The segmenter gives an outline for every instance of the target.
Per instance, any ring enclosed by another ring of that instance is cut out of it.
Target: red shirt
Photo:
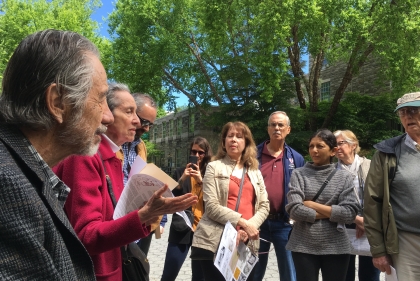
[[[239,207],[237,212],[241,214],[244,219],[248,220],[254,216],[255,206],[255,192],[251,182],[247,174],[245,176],[240,203]],[[230,176],[229,188],[228,197],[227,207],[230,209],[235,210],[236,205],[238,197],[239,190],[241,179],[234,176]]]
[[[270,214],[276,214],[284,212],[281,207],[283,203],[285,194],[284,193],[285,188],[284,183],[283,150],[277,158],[273,157],[269,152],[267,146],[268,140],[264,145],[262,152],[261,165],[260,170],[262,174],[268,195],[268,197],[270,204]]]
[[[93,157],[87,156],[70,156],[53,168],[58,177],[72,189],[63,207],[76,233],[90,255],[94,264],[95,273],[98,281],[122,281],[122,263],[120,247],[141,238],[146,237],[149,233],[149,229],[140,223],[136,210],[121,218],[113,220],[114,208],[108,190],[103,166],[105,165],[113,186],[114,195],[118,201],[123,189],[123,176],[121,162],[115,155],[107,141],[103,137],[99,148],[104,164],[97,153]]]

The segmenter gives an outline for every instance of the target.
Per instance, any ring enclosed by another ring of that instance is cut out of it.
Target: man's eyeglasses
[[[147,125],[150,129],[154,124],[153,123],[146,119],[141,118],[137,113],[136,113],[140,121],[142,127],[147,127]]]
[[[191,155],[196,155],[197,153],[201,156],[205,154],[205,152],[204,151],[196,150],[191,150]]]
[[[339,147],[343,145],[349,143],[346,141],[340,141],[338,142],[337,143],[338,148]]]
[[[398,109],[398,111],[397,112],[398,116],[402,117],[407,115],[411,115],[412,116],[418,114],[420,110],[420,107],[405,107]]]

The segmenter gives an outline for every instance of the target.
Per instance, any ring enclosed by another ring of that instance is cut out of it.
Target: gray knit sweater
[[[287,244],[286,249],[291,251],[317,255],[340,254],[349,254],[351,250],[351,246],[346,231],[340,233],[337,229],[337,223],[345,223],[349,224],[353,222],[360,207],[355,192],[353,181],[353,176],[348,171],[342,170],[338,170],[318,198],[316,202],[333,207],[330,219],[315,219],[316,215],[315,210],[304,206],[303,201],[312,199],[316,194],[333,169],[335,169],[335,165],[331,164],[322,166],[316,166],[311,163],[306,163],[305,166],[294,170],[291,177],[287,197],[289,202],[286,206],[286,210],[290,215],[291,219],[295,220],[293,231]]]

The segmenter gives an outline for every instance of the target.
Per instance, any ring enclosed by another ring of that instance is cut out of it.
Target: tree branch
[[[195,97],[185,90],[175,79],[166,69],[162,68],[163,71],[166,77],[173,86],[187,96],[190,101],[194,104],[195,108],[199,110],[202,114],[207,115],[209,114],[202,108],[202,107],[198,102]]]

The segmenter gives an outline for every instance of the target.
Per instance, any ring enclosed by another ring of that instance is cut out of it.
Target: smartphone
[[[198,161],[198,157],[194,155],[190,155],[189,158],[189,163],[194,164],[196,164],[197,166]],[[196,167],[192,165],[190,167],[195,170],[196,170]]]

